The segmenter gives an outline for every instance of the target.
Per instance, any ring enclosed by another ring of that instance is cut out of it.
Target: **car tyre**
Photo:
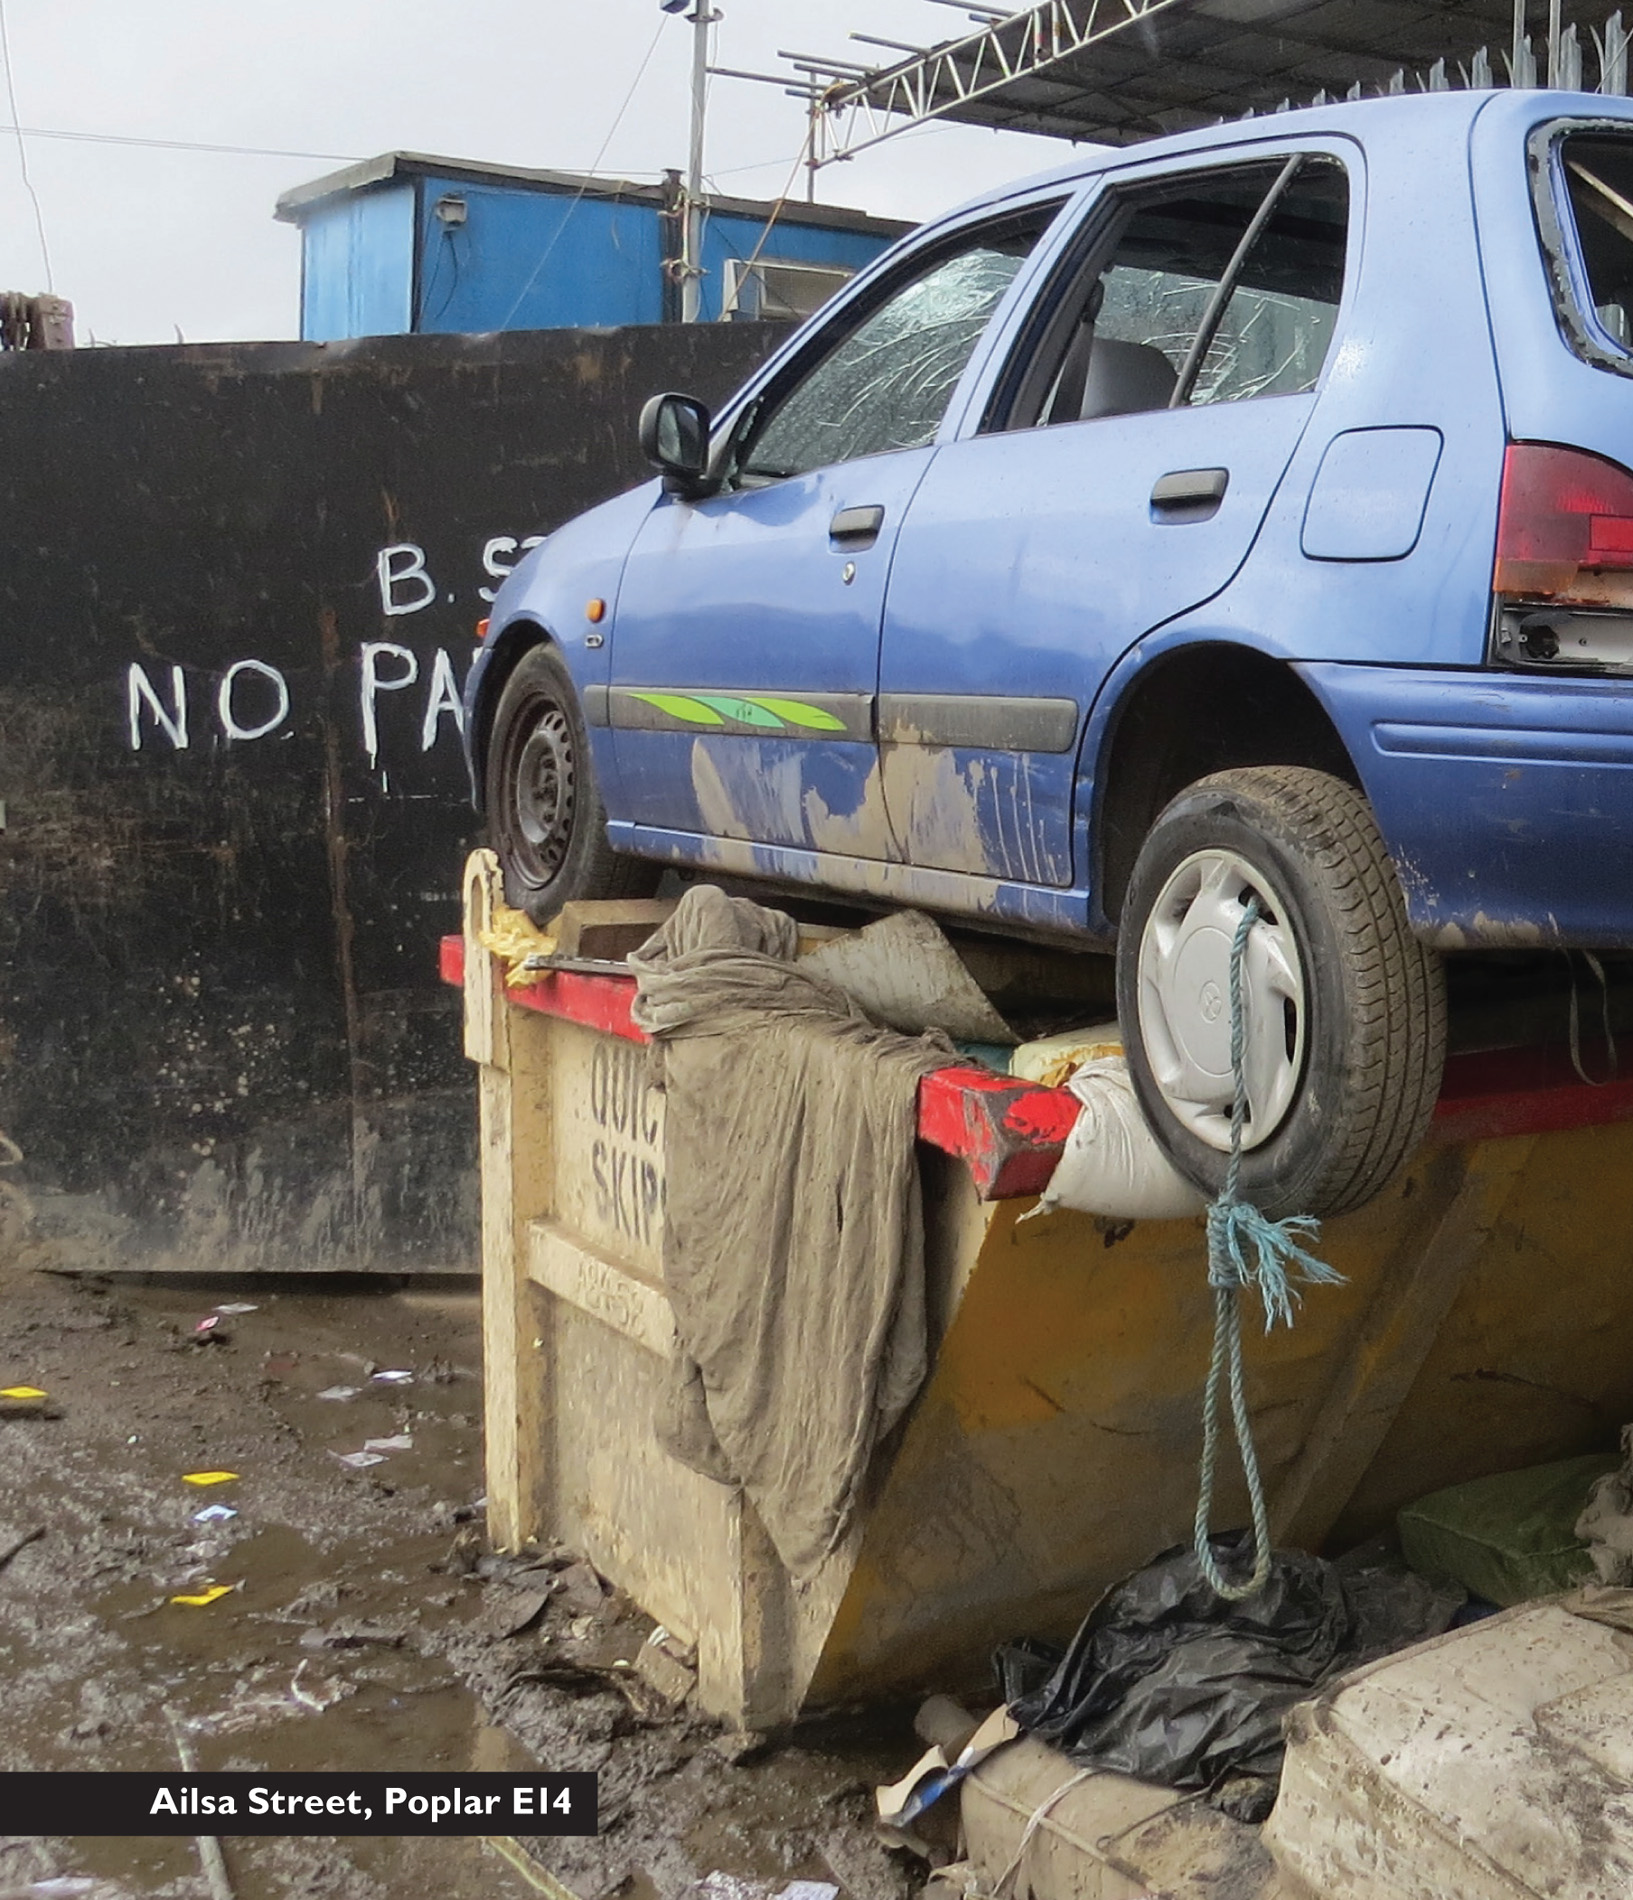
[[[542,927],[570,900],[646,896],[655,887],[661,867],[613,851],[606,839],[606,815],[595,780],[583,718],[569,672],[555,647],[540,644],[527,651],[507,679],[495,712],[486,755],[485,800],[491,841],[502,867],[506,900]]]
[[[1315,769],[1270,765],[1219,772],[1191,784],[1164,809],[1144,841],[1125,895],[1117,949],[1117,996],[1132,1081],[1159,1145],[1186,1177],[1212,1196],[1223,1186],[1228,1162],[1231,1095],[1229,976],[1231,943],[1249,894],[1261,905],[1244,947],[1242,974],[1250,1113],[1244,1132],[1240,1192],[1270,1216],[1336,1214],[1364,1204],[1386,1185],[1425,1134],[1439,1091],[1445,1048],[1445,991],[1440,959],[1410,934],[1400,885],[1368,804],[1353,786]]]

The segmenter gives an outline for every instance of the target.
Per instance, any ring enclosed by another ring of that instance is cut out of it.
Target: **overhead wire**
[[[723,301],[720,321],[729,320],[737,310],[741,289],[756,265],[777,221],[788,202],[801,169],[807,160],[815,133],[815,124],[813,120],[808,123],[806,134],[783,187],[748,258],[737,275],[730,297]]]
[[[654,34],[583,182],[569,203],[554,233],[498,328],[507,329],[529,294],[564,233],[574,213],[589,189],[595,172],[618,130],[655,52],[669,15],[662,14]]]
[[[362,162],[357,155],[278,148],[264,148],[233,144],[213,143],[101,133],[52,128],[26,127],[14,122],[0,127],[0,132],[25,137],[212,154],[283,158],[348,163]],[[15,121],[15,103],[13,99],[13,116]]]
[[[32,204],[45,275],[47,292],[54,295],[54,279],[42,207],[29,173],[25,135],[20,127],[4,0],[0,0],[0,64],[3,68],[6,91],[16,138],[22,182]]]

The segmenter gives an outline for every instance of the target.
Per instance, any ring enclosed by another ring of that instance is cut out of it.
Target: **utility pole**
[[[698,0],[688,18],[694,29],[689,167],[687,172],[682,259],[682,322],[697,323],[701,314],[703,172],[705,119],[707,98],[709,29],[721,16],[710,7],[709,0]]]

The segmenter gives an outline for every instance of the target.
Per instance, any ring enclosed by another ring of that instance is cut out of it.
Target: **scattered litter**
[[[1015,1738],[1021,1730],[1006,1708],[998,1708],[975,1728],[961,1749],[951,1755],[941,1743],[931,1747],[902,1780],[875,1789],[876,1812],[881,1825],[899,1830],[907,1828],[948,1790],[960,1782],[998,1748]]]
[[[401,1647],[405,1639],[404,1631],[384,1625],[362,1621],[340,1621],[325,1629],[307,1629],[299,1640],[303,1649],[345,1649],[371,1646],[391,1648]]]
[[[234,1900],[234,1893],[218,1837],[197,1835],[195,1841],[211,1900]],[[181,1767],[186,1775],[198,1774],[198,1763],[187,1728],[175,1710],[167,1706],[164,1712],[174,1738]]]
[[[506,1589],[492,1593],[485,1599],[481,1621],[484,1634],[497,1638],[504,1638],[522,1633],[536,1622],[553,1593],[548,1589]]]
[[[172,1595],[169,1600],[173,1604],[191,1607],[206,1607],[234,1590],[238,1586],[213,1584],[196,1593],[185,1593]]]
[[[411,1450],[413,1445],[413,1437],[407,1433],[402,1433],[387,1437],[365,1439],[365,1449],[371,1451],[386,1452]]]
[[[541,931],[525,914],[495,900],[491,907],[489,924],[479,932],[479,940],[485,950],[506,964],[506,987],[525,986],[536,979],[526,966],[529,956],[554,954],[557,941],[556,936]]]
[[[46,1535],[44,1526],[37,1526],[24,1534],[0,1552],[0,1570],[4,1570],[21,1551]]]
[[[366,1450],[345,1453],[333,1452],[330,1454],[344,1465],[354,1469],[363,1469],[386,1461],[381,1454]]]
[[[222,1504],[212,1504],[193,1514],[192,1522],[199,1523],[225,1522],[238,1516],[237,1510]]]
[[[635,1658],[635,1671],[668,1705],[677,1706],[683,1703],[695,1685],[697,1678],[695,1649],[682,1643],[660,1624],[651,1633]],[[816,1900],[816,1895],[805,1896],[805,1900]],[[814,1883],[794,1883],[802,1886]]]
[[[837,1900],[840,1890],[837,1884],[814,1880],[797,1880],[787,1883],[775,1900]]]
[[[194,1337],[207,1338],[219,1328],[221,1323],[221,1316],[219,1311],[202,1319],[194,1326],[193,1333]]]
[[[371,1376],[374,1382],[400,1385],[413,1383],[415,1375],[411,1370],[401,1369],[389,1369],[374,1372]]]
[[[183,1481],[189,1484],[202,1487],[215,1485],[224,1482],[237,1481],[239,1474],[226,1470],[207,1470],[198,1472],[183,1474]]]
[[[362,1388],[342,1384],[338,1384],[317,1392],[316,1397],[321,1400],[338,1401],[348,1400],[358,1395]]]
[[[98,1892],[100,1883],[92,1877],[60,1876],[33,1881],[17,1891],[33,1900],[84,1900],[88,1900]],[[101,1889],[110,1893],[113,1889]]]
[[[25,1385],[0,1388],[0,1417],[17,1418],[60,1418],[60,1411],[49,1404],[49,1394],[41,1388]]]
[[[311,1658],[303,1658],[296,1670],[290,1686],[290,1696],[300,1705],[321,1714],[354,1691],[354,1685],[336,1678],[326,1678],[309,1686],[302,1681],[303,1674],[311,1665]]]
[[[566,1609],[582,1616],[599,1610],[606,1597],[606,1589],[602,1579],[589,1563],[579,1560],[558,1573],[557,1586]]]
[[[467,1524],[458,1529],[448,1554],[440,1564],[432,1567],[449,1574],[473,1578],[480,1574],[481,1554],[481,1538],[471,1525]]]
[[[232,1302],[218,1305],[215,1309],[215,1313],[220,1316],[229,1317],[245,1315],[259,1310],[258,1304],[243,1302]]]
[[[695,1890],[699,1900],[770,1900],[770,1886],[768,1882],[716,1871],[704,1876]]]

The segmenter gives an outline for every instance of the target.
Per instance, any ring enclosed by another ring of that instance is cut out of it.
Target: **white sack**
[[[1178,1218],[1197,1214],[1207,1206],[1207,1198],[1178,1172],[1160,1149],[1134,1093],[1124,1056],[1108,1056],[1083,1063],[1066,1086],[1082,1105],[1057,1167],[1038,1205],[1025,1218],[1060,1207],[1120,1219]]]

